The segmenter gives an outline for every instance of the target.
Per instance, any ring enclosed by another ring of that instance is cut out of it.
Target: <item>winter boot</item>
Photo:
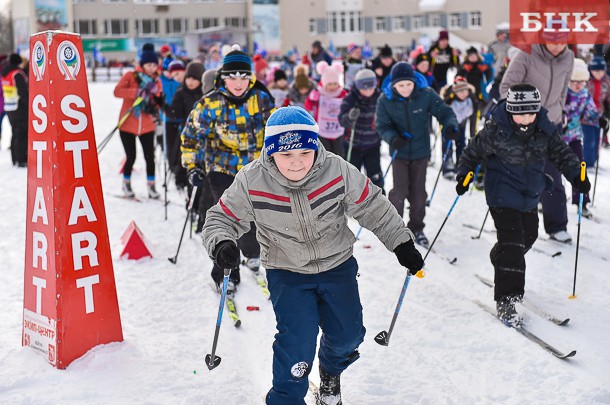
[[[132,190],[131,185],[131,181],[127,179],[124,179],[122,185],[122,191],[124,196],[128,198],[133,198],[135,197],[135,193]]]
[[[523,320],[516,311],[515,306],[516,302],[520,302],[521,298],[517,296],[503,296],[500,300],[496,302],[497,315],[498,319],[508,326],[517,328],[523,325]]]
[[[233,299],[236,291],[236,285],[233,280],[229,280],[228,282],[227,289],[226,297],[230,299]]]
[[[427,238],[423,232],[416,232],[414,236],[415,236],[415,243],[427,249],[429,248],[429,242]]]
[[[154,199],[158,199],[160,198],[160,194],[156,191],[155,187],[155,183],[153,179],[153,181],[148,180],[148,194],[149,198]]]
[[[342,405],[341,394],[340,379],[340,375],[332,376],[327,373],[320,366],[320,381],[318,402],[317,405]]]
[[[586,207],[583,207],[582,212],[582,217],[589,219],[590,219],[594,216],[593,215],[590,210]]]
[[[259,272],[260,264],[260,258],[256,257],[254,258],[248,258],[245,263],[247,267],[255,273],[257,273]]]
[[[572,237],[567,231],[563,230],[558,232],[549,234],[550,239],[557,241],[562,243],[569,244],[572,242]]]

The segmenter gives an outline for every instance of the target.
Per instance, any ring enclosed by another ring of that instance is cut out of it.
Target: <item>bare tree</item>
[[[13,43],[13,37],[12,20],[10,11],[7,13],[0,13],[0,54],[5,54],[13,52],[14,48]]]

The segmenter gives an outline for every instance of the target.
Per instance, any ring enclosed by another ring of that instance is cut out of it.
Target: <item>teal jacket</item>
[[[443,131],[451,126],[458,128],[458,123],[454,113],[431,88],[425,87],[423,80],[417,80],[412,94],[407,98],[402,98],[392,91],[392,87],[388,76],[382,86],[383,94],[380,96],[376,112],[375,126],[382,139],[391,144],[393,139],[397,136],[407,137],[410,141],[402,148],[398,150],[396,158],[404,160],[417,160],[430,158],[430,122],[433,115],[443,127]],[[392,155],[394,150],[390,147]]]

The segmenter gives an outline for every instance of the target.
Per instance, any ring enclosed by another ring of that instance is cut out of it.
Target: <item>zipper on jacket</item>
[[[306,210],[305,204],[303,203],[304,191],[300,190],[296,190],[295,193],[297,198],[296,199],[299,212],[298,213],[299,223],[303,232],[305,236],[306,245],[312,253],[312,262],[315,266],[316,273],[320,273],[320,269],[318,259],[320,255],[315,246],[315,235],[313,235],[313,231],[310,235],[310,230],[305,220]]]
[[[411,136],[411,141],[413,140],[410,124],[409,105],[410,98],[413,94],[413,93],[409,96],[410,97],[405,99],[406,107],[406,115],[407,127],[407,131]],[[411,161],[412,153],[412,141],[408,143],[409,147],[409,154],[408,152],[409,159],[407,160]]]

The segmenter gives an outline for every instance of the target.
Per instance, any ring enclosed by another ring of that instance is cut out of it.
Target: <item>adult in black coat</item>
[[[20,167],[27,167],[28,136],[29,87],[27,74],[21,67],[23,61],[19,54],[11,54],[8,63],[2,70],[2,83],[5,107],[4,107],[12,128],[11,150],[12,164]]]

